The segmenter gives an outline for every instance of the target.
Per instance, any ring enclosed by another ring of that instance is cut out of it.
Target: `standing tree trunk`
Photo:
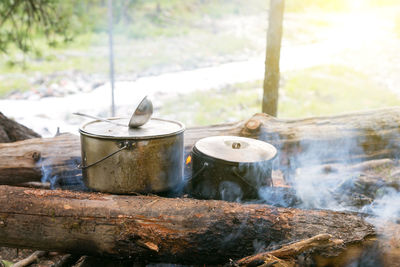
[[[277,117],[278,99],[278,94],[280,75],[279,65],[280,57],[280,53],[282,34],[282,30],[284,6],[284,0],[270,0],[269,23],[268,27],[267,40],[267,46],[265,66],[265,77],[263,86],[264,90],[262,106],[262,112]]]

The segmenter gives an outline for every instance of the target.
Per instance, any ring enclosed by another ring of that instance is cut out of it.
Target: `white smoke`
[[[400,217],[400,186],[390,186],[384,179],[380,179],[379,175],[394,175],[392,174],[375,173],[373,178],[370,182],[365,175],[369,165],[365,165],[359,158],[353,156],[366,154],[357,141],[348,139],[339,139],[332,141],[317,141],[304,137],[300,137],[300,133],[296,133],[302,141],[299,145],[301,151],[294,153],[285,166],[275,166],[286,175],[285,180],[291,188],[274,188],[264,187],[259,189],[259,195],[267,204],[288,207],[294,207],[306,209],[324,209],[340,211],[354,211],[367,213],[372,216],[388,220],[395,220]],[[390,164],[390,168],[396,167],[397,160],[376,160],[380,167],[385,164]]]
[[[69,163],[65,171],[57,172],[53,169],[51,165],[45,164],[41,160],[39,167],[40,165],[42,175],[41,180],[42,183],[50,183],[50,189],[56,189],[58,188],[70,190],[85,191],[90,191],[85,185],[82,178],[82,172],[78,167],[78,163],[74,161]]]
[[[390,221],[397,223],[400,218],[400,192],[399,192],[393,188],[384,188],[378,193],[382,196],[378,196],[371,205],[364,206],[362,210],[367,213],[372,214],[378,218],[381,222]]]
[[[341,186],[347,182],[349,178],[339,173],[326,173],[319,168],[314,168],[310,167],[306,168],[298,169],[293,180],[293,184],[296,194],[301,201],[300,207],[308,209],[321,209],[342,210],[346,210],[346,206],[340,203],[337,197],[338,190],[341,190]]]

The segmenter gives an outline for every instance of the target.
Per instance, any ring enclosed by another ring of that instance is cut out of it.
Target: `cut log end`
[[[259,131],[261,126],[261,122],[259,120],[255,119],[250,119],[245,125],[246,129],[251,132],[255,132]]]

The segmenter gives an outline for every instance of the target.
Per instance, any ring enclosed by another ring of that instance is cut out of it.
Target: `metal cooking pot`
[[[183,143],[184,125],[179,122],[153,118],[140,128],[132,128],[114,125],[104,121],[97,120],[87,123],[80,128],[82,161],[81,166],[83,174],[83,179],[87,187],[96,191],[125,194],[134,193],[154,193],[167,192],[175,188],[182,182],[183,172]],[[111,120],[123,125],[128,125],[129,118],[112,118]]]
[[[230,201],[239,201],[242,199],[254,199],[258,197],[258,188],[272,185],[272,162],[277,154],[276,148],[270,144],[262,141],[248,138],[232,136],[215,136],[201,139],[195,145],[192,150],[192,177],[188,183],[188,189],[191,194],[199,198],[214,199],[220,199]]]

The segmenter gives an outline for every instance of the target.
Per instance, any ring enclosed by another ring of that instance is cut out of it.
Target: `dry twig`
[[[35,252],[31,254],[31,255],[24,259],[20,261],[11,266],[14,267],[24,267],[29,265],[33,263],[39,259],[39,258],[44,256],[49,252],[43,251],[35,251]]]
[[[300,254],[305,251],[316,248],[321,248],[334,246],[339,245],[343,243],[343,241],[339,239],[332,239],[332,236],[328,234],[320,234],[313,237],[290,244],[284,246],[279,249],[261,253],[255,255],[249,256],[239,260],[236,264],[240,266],[257,266],[267,264],[272,262],[271,258],[274,257],[281,259],[289,259],[294,257]],[[289,261],[285,261],[282,263],[288,264],[292,263]],[[290,264],[286,266],[291,266]]]

